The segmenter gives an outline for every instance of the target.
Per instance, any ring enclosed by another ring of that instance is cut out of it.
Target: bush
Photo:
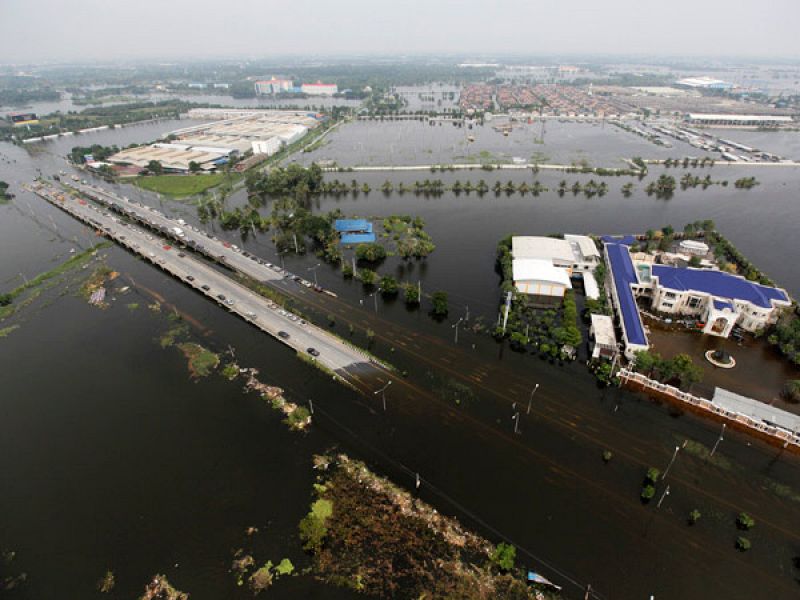
[[[650,467],[646,474],[646,480],[654,484],[657,482],[660,475],[660,470],[654,467]]]
[[[744,512],[743,512],[738,515],[736,523],[738,528],[744,530],[748,530],[752,528],[755,524],[754,520],[751,516]]]
[[[496,547],[490,558],[491,562],[502,571],[506,572],[512,570],[514,566],[516,554],[516,550],[515,546],[501,542]]]
[[[448,296],[446,292],[441,291],[437,291],[432,294],[432,302],[433,306],[432,311],[435,316],[446,316],[448,313]]]
[[[688,524],[693,525],[700,519],[701,515],[700,511],[698,509],[694,509],[689,513],[688,518]]]
[[[655,486],[648,484],[643,487],[641,493],[641,499],[645,502],[649,502],[655,495]]]
[[[369,262],[376,262],[385,258],[387,254],[385,248],[378,243],[372,242],[374,243],[363,243],[357,245],[355,251],[356,257],[360,260],[365,260]]]
[[[736,541],[736,548],[741,552],[745,552],[751,548],[751,543],[747,537],[739,536]]]

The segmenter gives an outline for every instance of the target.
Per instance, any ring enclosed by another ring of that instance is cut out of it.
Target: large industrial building
[[[698,77],[690,77],[679,80],[675,83],[676,86],[693,89],[708,90],[725,90],[725,91],[733,89],[734,85],[731,83],[721,80],[705,76]]]
[[[719,114],[689,113],[686,118],[687,122],[694,125],[713,126],[767,127],[774,127],[791,124],[793,121],[792,117],[781,115],[753,115]]]
[[[255,93],[258,95],[273,95],[281,93],[288,93],[294,91],[294,85],[292,80],[284,79],[278,79],[274,77],[268,80],[259,80],[254,83]]]
[[[144,168],[153,160],[160,162],[165,170],[172,172],[186,172],[193,161],[204,171],[213,171],[234,157],[250,152],[269,156],[279,151],[283,147],[297,141],[321,122],[323,116],[305,111],[215,109],[191,109],[188,116],[193,119],[213,119],[209,122],[177,130],[168,134],[173,140],[168,143],[160,143],[124,150],[110,157],[107,161],[117,164],[129,164]]]
[[[649,345],[636,299],[649,302],[651,310],[662,314],[687,316],[696,319],[698,328],[705,334],[728,337],[736,325],[749,332],[756,332],[775,322],[783,309],[792,305],[786,290],[750,281],[742,277],[718,270],[678,267],[653,263],[650,255],[631,255],[629,247],[623,243],[605,243],[605,253],[609,268],[610,288],[612,303],[619,319],[626,356],[632,360],[636,351],[648,349]]]
[[[516,236],[512,238],[512,267],[514,284],[517,291],[533,296],[544,302],[562,298],[568,289],[572,288],[571,277],[583,275],[587,296],[597,298],[598,290],[593,278],[593,271],[600,262],[600,255],[593,240],[586,236],[566,234],[563,239],[538,236]]]
[[[315,96],[334,96],[338,91],[338,86],[335,84],[326,84],[319,81],[315,83],[305,83],[301,85],[301,92],[308,95]]]

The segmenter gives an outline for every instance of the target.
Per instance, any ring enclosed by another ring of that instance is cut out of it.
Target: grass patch
[[[167,348],[172,346],[189,333],[189,326],[183,323],[179,323],[172,327],[159,338],[159,343],[162,348]]]
[[[19,328],[21,326],[16,324],[11,326],[3,328],[0,329],[0,339],[4,338],[11,334],[14,331]]]
[[[225,174],[220,173],[193,175],[173,175],[139,176],[133,182],[141,188],[169,196],[182,197],[194,195],[219,185],[225,180]]]
[[[211,374],[219,364],[219,356],[200,345],[195,343],[182,343],[177,346],[184,354],[188,360],[189,369],[193,377],[205,377]]]
[[[717,466],[726,470],[731,470],[732,468],[731,462],[723,456],[715,453],[715,456],[710,456],[710,449],[701,443],[693,440],[686,440],[683,448],[685,452],[692,455],[707,461]]]

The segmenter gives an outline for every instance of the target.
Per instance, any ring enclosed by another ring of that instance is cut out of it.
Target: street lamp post
[[[520,433],[518,427],[520,414],[518,411],[513,415],[512,419],[514,420],[514,433],[516,434]]]
[[[660,508],[661,505],[666,496],[670,495],[670,487],[668,484],[658,503],[657,504],[657,508]]]
[[[312,271],[314,276],[314,282],[316,287],[320,287],[318,286],[317,275],[317,268],[321,266],[320,262],[314,266],[307,269],[308,271]]]
[[[662,477],[663,481],[666,477],[669,471],[675,460],[680,449],[680,448],[681,447],[676,445],[675,448],[674,452],[670,461]]]
[[[385,390],[392,384],[392,380],[389,380],[387,384],[382,388],[381,389],[374,392],[374,395],[377,395],[379,392],[382,396],[382,401],[384,413],[386,411],[386,407]]]
[[[714,454],[717,449],[717,448],[721,441],[723,441],[724,437],[724,432],[726,428],[726,424],[723,423],[721,431],[719,436],[712,449],[712,450],[709,455],[709,458],[713,457]]]
[[[538,389],[539,388],[539,384],[537,383],[532,390],[529,398],[529,402],[527,408],[527,413],[525,414],[530,414],[532,399],[535,393]]]
[[[453,326],[451,327],[455,329],[455,338],[454,343],[457,344],[458,342],[458,327],[460,323],[464,320],[462,316]]]

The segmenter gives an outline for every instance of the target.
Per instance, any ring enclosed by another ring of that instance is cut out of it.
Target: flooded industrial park
[[[714,166],[704,169],[716,178],[759,177],[758,191],[714,187],[678,191],[668,200],[646,195],[643,188],[663,171],[655,166],[644,179],[606,177],[610,190],[602,197],[554,193],[561,179],[586,182],[591,174],[480,169],[481,152],[499,158],[623,168],[631,156],[662,158],[686,155],[690,148],[661,148],[609,124],[551,122],[523,124],[507,136],[486,124],[471,131],[445,123],[357,121],[345,124],[319,148],[295,157],[304,164],[326,159],[344,166],[476,162],[476,169],[453,172],[329,172],[325,178],[369,183],[371,193],[313,198],[309,208],[318,215],[336,209],[349,216],[378,217],[401,213],[421,217],[438,249],[423,262],[386,258],[380,271],[450,294],[450,318],[441,323],[396,301],[371,300],[358,282],[344,281],[338,269],[325,264],[316,271],[322,286],[337,293],[335,300],[308,290],[296,292],[304,313],[321,321],[335,314],[335,331],[366,345],[364,330],[376,332],[371,350],[407,374],[386,394],[387,406],[341,386],[253,328],[119,247],[110,248],[107,261],[133,291],[99,311],[73,295],[56,296],[0,344],[0,364],[4,364],[0,469],[9,485],[0,499],[0,513],[15,517],[0,523],[0,540],[17,552],[16,565],[29,576],[20,598],[89,597],[100,573],[113,567],[120,597],[132,597],[141,590],[144,574],[162,572],[194,598],[252,597],[229,573],[231,557],[249,527],[259,527],[258,552],[276,562],[286,555],[302,570],[305,559],[296,542],[296,524],[306,512],[314,476],[310,456],[333,446],[361,459],[402,486],[412,488],[416,472],[423,479],[418,495],[487,537],[513,540],[519,559],[565,584],[565,598],[580,597],[587,582],[600,598],[796,598],[800,574],[793,563],[800,552],[800,459],[735,432],[728,433],[714,460],[706,458],[718,435],[718,424],[613,387],[601,389],[580,362],[562,365],[513,351],[484,334],[463,330],[456,345],[451,324],[468,310],[473,321],[495,322],[500,296],[495,246],[508,233],[627,233],[708,219],[763,271],[794,295],[800,294],[800,274],[792,261],[799,222],[800,170],[787,167]],[[0,280],[6,285],[44,271],[97,240],[93,232],[15,184],[67,168],[63,158],[73,145],[145,143],[191,122],[180,120],[138,125],[21,147],[0,143],[0,178],[15,185],[16,200],[0,210]],[[291,433],[263,401],[220,377],[192,380],[180,353],[158,346],[167,317],[144,308],[129,311],[125,304],[153,302],[153,292],[202,325],[192,333],[217,352],[235,351],[238,362],[256,367],[268,383],[283,388],[292,401],[317,408],[308,434]],[[193,202],[171,200],[126,184],[104,184],[100,184],[205,229],[267,260],[279,260],[269,232],[242,235],[199,223]],[[540,195],[380,193],[383,181],[411,183],[423,179],[540,182],[550,190]],[[676,445],[690,442],[670,471],[671,494],[660,508],[641,504],[638,491],[648,466],[666,467]],[[268,590],[276,598],[352,598],[357,594],[300,576]],[[800,133],[785,132],[731,138],[792,156]],[[737,553],[735,517],[746,509],[759,523],[749,536],[759,552]],[[307,275],[317,257],[286,255],[286,270]],[[515,432],[512,415],[541,386]],[[231,207],[247,203],[243,188],[226,200]],[[686,515],[695,508],[704,516],[694,527],[686,526]],[[619,191],[628,180],[636,185],[629,198]],[[604,464],[604,450],[615,456]]]

